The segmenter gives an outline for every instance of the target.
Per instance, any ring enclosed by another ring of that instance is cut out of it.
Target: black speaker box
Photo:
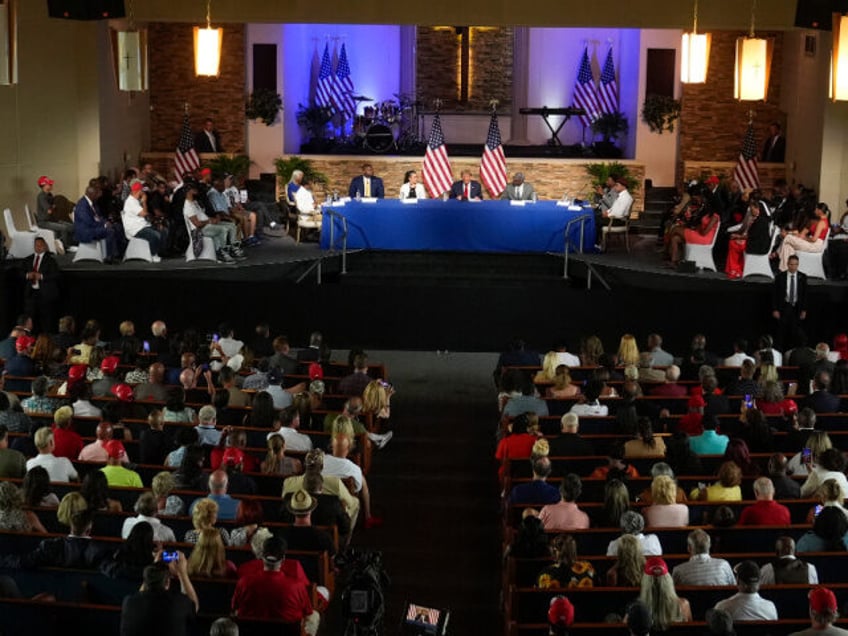
[[[126,17],[124,0],[47,0],[49,17],[76,20],[98,20],[120,18]]]
[[[795,26],[801,28],[816,29],[828,31],[832,30],[832,15],[834,12],[839,13],[844,13],[848,12],[848,0],[798,0],[796,9]]]

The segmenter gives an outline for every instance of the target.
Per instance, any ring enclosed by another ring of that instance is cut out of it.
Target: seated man
[[[123,466],[127,456],[125,449],[122,442],[113,439],[105,443],[104,447],[108,455],[107,464],[101,470],[106,476],[107,482],[110,487],[126,487],[143,488],[143,483],[138,473]]]
[[[167,231],[154,229],[148,219],[149,214],[147,208],[147,195],[143,190],[143,182],[135,180],[130,187],[130,194],[125,201],[121,216],[126,239],[136,238],[143,239],[149,243],[153,263],[160,262],[159,251],[167,242]]]
[[[231,497],[227,494],[229,483],[229,477],[225,471],[220,469],[210,473],[208,484],[209,494],[206,498],[213,500],[218,504],[218,519],[222,521],[231,521],[236,519],[239,506],[239,500]],[[203,498],[198,498],[193,501],[189,509],[189,515],[193,514],[195,506]]]
[[[191,633],[190,629],[199,608],[199,601],[188,574],[188,559],[183,553],[177,552],[177,558],[166,564],[160,561],[144,568],[140,591],[126,597],[122,605],[120,631],[121,636],[145,636],[163,631],[176,636]],[[172,577],[179,580],[181,593],[173,593],[170,589]]]
[[[626,178],[620,178],[615,181],[613,188],[617,195],[610,208],[606,210],[601,209],[595,212],[596,245],[600,245],[602,236],[602,229],[609,224],[610,218],[614,225],[624,225],[626,217],[630,212],[633,201],[632,196],[627,189],[628,184]]]
[[[216,178],[212,183],[212,187],[207,194],[210,204],[221,222],[233,222],[241,228],[244,246],[257,246],[259,242],[254,235],[256,227],[256,213],[232,207],[229,199],[225,192],[224,179]]]
[[[775,546],[776,558],[762,567],[760,573],[760,585],[789,584],[802,584],[817,585],[819,581],[816,567],[811,563],[804,562],[795,556],[795,542],[790,536],[781,536],[776,541]]]
[[[41,466],[47,470],[51,482],[66,482],[78,480],[78,473],[69,459],[65,457],[56,457],[53,453],[55,446],[53,431],[47,426],[37,429],[34,438],[34,442],[39,454],[26,462],[26,469],[30,470],[36,466]]]
[[[778,525],[790,525],[791,521],[790,512],[788,508],[774,500],[775,488],[769,477],[761,477],[755,480],[753,487],[756,500],[754,504],[743,509],[739,519],[739,525],[767,526]]]
[[[250,200],[242,201],[242,193],[246,194],[248,190],[240,190],[233,175],[227,174],[224,179],[224,193],[229,200],[231,209],[235,210],[241,215],[254,215],[255,237],[259,238],[262,233],[262,229],[266,227],[274,229],[281,220],[278,206],[272,203]]]
[[[95,511],[87,508],[72,513],[70,517],[70,532],[67,536],[43,539],[34,550],[26,554],[4,556],[0,561],[3,567],[29,569],[43,567],[76,568],[94,569],[113,552],[113,547],[91,539],[92,524]]]
[[[512,183],[507,184],[503,192],[500,197],[503,200],[533,200],[536,194],[533,185],[526,182],[523,173],[518,172],[513,175]]]
[[[760,569],[755,562],[748,560],[736,565],[735,572],[739,592],[731,597],[718,602],[714,608],[726,611],[732,616],[734,622],[773,620],[778,620],[778,615],[775,604],[759,595],[760,579]]]
[[[480,183],[472,179],[472,172],[466,169],[461,171],[461,179],[452,184],[449,195],[451,199],[461,200],[465,201],[472,200],[478,200],[482,199],[482,189]]]
[[[117,231],[115,226],[108,220],[107,216],[98,209],[96,202],[101,196],[101,189],[95,185],[89,185],[86,189],[83,197],[76,203],[73,215],[76,240],[80,243],[89,243],[106,240],[106,262],[109,263],[119,259],[123,251],[123,239]]]
[[[349,196],[354,199],[358,196],[368,198],[372,197],[379,198],[384,198],[385,194],[382,178],[374,176],[373,166],[369,163],[362,164],[362,174],[352,179],[349,188]]]
[[[243,254],[236,244],[236,229],[233,223],[220,223],[217,216],[209,217],[198,200],[199,188],[194,182],[186,184],[186,195],[183,210],[183,215],[193,227],[200,230],[203,236],[211,238],[214,242],[217,260],[224,263],[232,263],[235,259],[243,259]]]
[[[50,230],[56,233],[56,238],[61,240],[66,249],[74,245],[74,227],[73,223],[55,218],[55,212],[54,197],[52,192],[54,181],[46,176],[41,176],[38,180],[38,185],[41,191],[38,193],[36,204],[36,222],[38,227]]]
[[[832,591],[824,587],[818,587],[809,592],[809,611],[811,622],[811,627],[801,631],[795,632],[790,636],[814,636],[818,635],[837,636],[848,636],[848,631],[833,625],[839,615],[837,599]]]
[[[672,577],[676,586],[719,586],[736,584],[733,571],[729,563],[723,559],[718,559],[710,556],[711,537],[703,530],[698,529],[689,533],[687,539],[688,551],[690,556],[689,560],[676,566],[673,570]]]

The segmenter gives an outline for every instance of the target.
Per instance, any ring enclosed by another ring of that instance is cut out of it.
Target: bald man
[[[214,470],[210,475],[208,485],[210,494],[206,497],[216,502],[219,506],[218,519],[225,521],[235,520],[239,505],[239,500],[230,497],[227,493],[229,483],[229,479],[225,470]],[[190,506],[189,515],[193,514],[194,509],[196,505],[202,498],[197,498]]]

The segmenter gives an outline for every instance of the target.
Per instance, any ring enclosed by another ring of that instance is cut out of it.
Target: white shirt
[[[313,194],[310,190],[302,186],[297,189],[295,193],[295,204],[297,209],[300,214],[310,214],[316,212]]]
[[[37,466],[43,467],[48,473],[51,482],[66,482],[78,480],[78,475],[70,460],[64,457],[55,457],[52,453],[44,454],[40,454],[35,457],[28,460],[26,464],[27,471]]]
[[[813,495],[823,483],[829,479],[834,479],[840,487],[843,500],[848,497],[848,481],[845,474],[840,472],[826,470],[816,465],[809,474],[806,481],[801,486],[800,491],[801,497],[809,497]]]
[[[663,350],[659,346],[651,350],[651,358],[654,366],[669,366],[674,364],[674,359],[673,355]]]
[[[72,407],[74,412],[74,416],[79,417],[102,417],[102,411],[98,408],[92,405],[90,401],[86,400],[78,400],[73,403]]]
[[[735,585],[736,581],[732,568],[727,560],[714,558],[707,554],[697,554],[691,556],[688,561],[680,564],[673,569],[672,576],[675,585],[705,586],[728,585]]]
[[[623,190],[618,195],[615,201],[609,211],[609,216],[618,219],[624,219],[630,209],[633,199],[631,194],[627,190]]]
[[[133,196],[129,196],[125,201],[122,213],[122,222],[124,226],[125,235],[128,239],[133,237],[140,231],[150,225],[146,218],[138,215],[143,211],[143,207],[139,199]]]
[[[415,185],[414,191],[417,199],[426,199],[427,197],[426,191],[424,187],[420,182]],[[410,183],[403,183],[400,188],[399,199],[404,199],[409,198],[410,187]]]
[[[650,534],[646,535],[640,532],[636,537],[642,546],[642,551],[645,556],[662,556],[663,552],[662,547],[656,534]],[[618,538],[608,543],[607,556],[617,556],[619,539]]]
[[[284,426],[278,431],[271,432],[266,436],[269,440],[273,435],[278,435],[282,436],[285,442],[286,449],[290,451],[305,452],[313,449],[312,440],[307,435],[300,433],[294,429]]]
[[[568,352],[556,352],[557,365],[565,365],[569,367],[580,367],[580,361],[579,357],[575,355]]]
[[[202,223],[209,220],[209,218],[205,213],[202,206],[196,201],[185,200],[183,214],[185,219],[189,219],[196,216],[198,221]]]
[[[724,360],[724,366],[733,367],[741,367],[745,360],[750,360],[751,362],[755,362],[753,358],[742,352],[740,352],[732,355]]]
[[[778,620],[778,614],[774,603],[763,598],[757,593],[750,594],[740,592],[729,598],[721,601],[715,605],[715,609],[727,611],[732,617],[734,621]]]
[[[124,522],[121,535],[123,539],[127,539],[133,527],[138,523],[143,521],[149,523],[152,527],[154,534],[154,541],[160,542],[176,542],[174,533],[172,529],[162,523],[158,518],[146,516],[140,514],[136,517],[127,518]]]
[[[355,486],[355,490],[357,493],[361,491],[363,478],[361,468],[349,459],[343,458],[339,458],[329,454],[324,454],[324,467],[321,474],[335,476],[343,480],[349,477],[353,479]]]
[[[278,410],[286,408],[292,404],[293,399],[291,394],[286,391],[279,385],[269,385],[265,390],[273,399],[274,408]]]
[[[774,570],[772,563],[767,563],[760,569],[760,585],[771,585],[775,584]],[[819,582],[817,571],[814,565],[808,562],[808,581],[810,585],[817,585]],[[791,560],[795,560],[797,558],[793,555],[788,555],[784,558]]]
[[[608,416],[608,407],[605,405],[601,405],[597,402],[593,404],[576,404],[572,406],[569,412],[579,416],[577,417],[601,417]]]
[[[219,339],[218,345],[221,347],[222,352],[229,358],[231,358],[237,354],[240,353],[244,345],[242,341],[227,337]]]

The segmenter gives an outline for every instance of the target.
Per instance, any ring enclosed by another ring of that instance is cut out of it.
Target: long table
[[[321,237],[321,248],[329,250],[332,233],[333,248],[341,248],[345,220],[347,225],[347,248],[380,250],[500,252],[505,253],[562,252],[564,248],[564,231],[570,221],[586,215],[582,245],[589,250],[594,243],[595,225],[590,206],[575,212],[552,201],[527,202],[524,206],[510,205],[509,201],[487,200],[477,202],[430,200],[421,200],[414,204],[406,204],[394,199],[384,199],[373,202],[350,201],[341,206],[330,206],[330,213],[324,213]],[[578,251],[581,244],[580,223],[572,223],[569,233],[571,251]]]

